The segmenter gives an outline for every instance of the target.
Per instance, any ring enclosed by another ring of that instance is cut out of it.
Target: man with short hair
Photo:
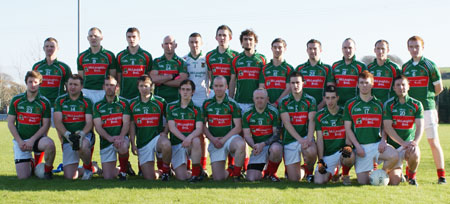
[[[336,104],[339,99],[336,90],[336,88],[333,84],[326,87],[323,98],[323,101],[325,101],[326,107],[322,108],[316,115],[315,120],[317,140],[317,149],[319,161],[315,171],[314,180],[316,184],[326,184],[338,170],[339,167],[342,166],[342,179],[344,185],[350,185],[351,183],[349,174],[350,168],[354,165],[355,159],[355,153],[351,150],[351,146],[347,144],[345,129],[343,115],[344,108]]]
[[[374,82],[373,75],[366,70],[358,75],[358,83],[359,95],[348,101],[345,106],[344,113],[344,122],[346,135],[356,149],[356,154],[355,169],[357,176],[358,184],[370,184],[369,174],[372,171],[374,162],[381,163],[383,160],[383,170],[389,173],[398,162],[398,153],[394,148],[386,143],[386,134],[382,134],[381,128],[382,124],[382,116],[383,106],[379,100],[374,97],[371,93]]]
[[[288,94],[290,90],[289,83],[289,76],[292,70],[293,72],[293,67],[284,60],[284,54],[287,48],[286,41],[280,38],[276,38],[276,39],[272,41],[271,47],[273,55],[271,62],[264,66],[259,77],[259,88],[264,88],[267,90],[269,97],[269,101],[273,106],[277,107],[282,98]]]
[[[239,181],[242,177],[241,170],[243,166],[246,153],[245,150],[245,142],[239,134],[242,130],[241,115],[241,110],[237,103],[226,94],[227,86],[226,78],[222,76],[216,76],[213,82],[213,88],[215,93],[214,97],[206,100],[202,106],[205,119],[204,133],[210,141],[208,150],[210,154],[211,165],[212,169],[212,175],[214,180],[222,180],[232,176],[235,181]],[[230,153],[236,159],[233,167],[225,171],[225,161]]]
[[[422,103],[424,110],[424,128],[427,136],[428,142],[430,145],[438,176],[438,183],[443,184],[447,183],[445,177],[444,155],[439,141],[438,128],[438,115],[435,106],[435,96],[439,95],[443,90],[443,86],[440,72],[437,66],[431,61],[423,56],[424,46],[424,42],[422,38],[418,36],[412,36],[407,42],[409,52],[412,58],[402,66],[402,72],[408,78],[410,85],[409,95]]]
[[[133,154],[138,155],[139,162],[143,177],[146,179],[154,180],[156,177],[154,166],[155,156],[162,157],[162,163],[161,167],[162,172],[160,176],[162,181],[168,181],[169,179],[171,154],[172,153],[170,141],[167,136],[168,129],[165,126],[163,117],[166,107],[166,103],[164,99],[151,93],[153,83],[148,75],[142,75],[137,79],[138,85],[139,95],[130,101],[130,114],[131,118],[129,135],[130,137]]]
[[[420,159],[420,151],[418,146],[424,130],[423,107],[421,102],[413,98],[408,95],[409,87],[409,83],[407,77],[403,75],[400,75],[394,79],[394,90],[396,95],[388,100],[384,105],[383,118],[384,130],[389,135],[387,142],[399,151],[399,160],[396,166],[389,174],[390,179],[390,183],[396,185],[400,183],[402,176],[403,159],[407,162],[406,174],[409,180],[409,184],[417,186],[416,173]]]
[[[168,104],[166,113],[170,132],[170,139],[172,146],[172,166],[175,172],[176,178],[180,180],[188,180],[192,183],[201,181],[205,176],[204,172],[202,171],[200,163],[201,155],[201,144],[199,136],[203,131],[203,122],[201,109],[193,104],[192,97],[195,91],[195,83],[188,79],[181,81],[179,89],[180,99]],[[187,154],[192,161],[192,174],[187,171]]]
[[[63,62],[57,60],[57,52],[59,49],[58,45],[58,41],[52,37],[48,37],[44,42],[43,48],[45,55],[45,60],[40,61],[33,65],[32,70],[40,72],[43,77],[42,83],[39,87],[39,92],[44,96],[51,102],[52,108],[56,98],[61,95],[67,92],[66,91],[64,86],[68,79],[72,74],[71,70],[69,66]]]
[[[211,51],[206,54],[206,63],[208,67],[208,72],[209,78],[212,82],[216,76],[224,76],[227,81],[227,87],[230,87],[231,65],[233,58],[239,54],[238,52],[230,49],[229,44],[232,38],[232,30],[226,25],[220,25],[216,31],[216,35],[215,39],[217,40],[218,44],[217,48]],[[214,94],[213,89],[210,94],[211,98]],[[211,88],[213,85],[211,83]]]
[[[280,115],[284,129],[282,139],[284,151],[284,157],[288,179],[292,181],[298,181],[302,179],[300,161],[301,163],[301,154],[303,155],[304,165],[303,167],[306,173],[306,178],[308,182],[313,182],[313,174],[314,166],[317,156],[317,150],[314,141],[314,130],[315,126],[314,122],[314,118],[317,111],[316,106],[316,102],[314,98],[303,91],[303,75],[299,72],[295,71],[289,76],[290,82],[291,93],[282,99],[279,108]]]
[[[8,123],[8,128],[14,138],[13,141],[14,157],[17,176],[20,179],[25,179],[31,176],[32,169],[42,161],[36,160],[32,161],[32,155],[31,151],[38,152],[45,152],[45,171],[44,175],[46,179],[52,179],[52,172],[55,155],[55,145],[52,139],[44,135],[48,132],[50,124],[50,101],[39,93],[39,86],[42,82],[43,78],[39,72],[35,71],[28,71],[25,77],[26,88],[27,88],[26,92],[15,96],[11,100],[7,119]]]
[[[197,89],[192,97],[192,100],[195,106],[202,107],[203,102],[208,98],[209,90],[209,76],[207,73],[207,68],[205,58],[202,52],[201,47],[203,43],[201,35],[198,33],[193,33],[189,36],[188,43],[190,52],[182,58],[185,60],[187,67],[187,71],[189,75],[189,79],[193,81],[197,84],[196,89]],[[203,170],[206,171],[207,160],[206,145],[206,139],[203,133],[200,137],[202,145],[202,150],[201,165]]]
[[[103,87],[104,89],[105,95],[103,99],[95,104],[93,113],[95,129],[100,136],[100,153],[102,164],[104,179],[112,179],[118,176],[119,180],[123,181],[127,180],[127,176],[129,153],[129,141],[128,134],[130,123],[130,114],[128,100],[122,97],[115,95],[119,88],[117,81],[113,76],[109,75],[105,78]],[[116,168],[117,154],[118,152],[120,169],[118,172]]]
[[[154,59],[150,76],[153,82],[156,86],[154,93],[159,96],[164,98],[168,103],[175,101],[179,98],[178,95],[178,89],[182,81],[188,78],[186,63],[182,58],[178,57],[175,53],[175,49],[177,48],[177,44],[173,36],[169,35],[164,38],[162,45],[164,52],[163,56],[158,58]]]
[[[238,102],[243,112],[247,111],[251,107],[253,102],[252,97],[253,91],[257,89],[259,85],[259,77],[262,67],[266,64],[266,60],[265,56],[261,54],[256,52],[256,45],[258,42],[258,36],[251,30],[247,29],[242,32],[240,36],[240,41],[244,51],[234,58],[232,62],[231,69],[231,74],[229,92],[229,96]]]
[[[140,39],[140,32],[136,27],[132,27],[127,29],[126,34],[126,38],[128,45],[126,49],[122,51],[117,54],[117,79],[120,86],[120,96],[130,100],[138,96],[139,92],[137,86],[136,87],[138,77],[142,76],[144,74],[149,74],[152,67],[152,55],[141,47],[139,44]]]
[[[324,64],[321,60],[321,56],[322,50],[321,42],[315,39],[312,39],[307,42],[307,47],[308,61],[298,66],[295,70],[301,73],[305,79],[303,87],[304,92],[313,97],[314,97],[317,103],[317,109],[320,110],[325,106],[325,102],[322,100],[323,98],[325,87],[332,82],[330,78],[331,68],[328,64]]]
[[[92,113],[93,105],[91,100],[83,95],[81,91],[83,87],[83,80],[82,76],[76,74],[69,77],[67,84],[68,89],[68,93],[62,95],[56,99],[54,116],[55,120],[55,126],[58,132],[62,137],[60,138],[63,152],[63,159],[64,177],[68,179],[77,179],[80,174],[82,174],[81,180],[87,180],[91,179],[94,171],[92,164],[92,153],[95,142],[95,136],[92,132],[93,123],[92,120]],[[78,172],[78,166],[80,158],[83,162],[83,169]]]
[[[344,40],[342,45],[343,59],[334,63],[333,64],[330,78],[331,82],[335,82],[337,88],[337,92],[340,98],[337,105],[343,106],[349,100],[358,95],[358,75],[363,71],[367,69],[365,64],[361,62],[356,60],[355,51],[356,51],[355,42],[352,38],[348,38]]]
[[[277,109],[268,103],[268,94],[266,90],[258,88],[253,93],[253,97],[254,105],[249,108],[242,116],[244,137],[248,145],[253,148],[250,158],[248,166],[246,180],[253,181],[259,180],[265,177],[274,182],[279,182],[280,180],[276,175],[278,167],[281,162],[283,153],[283,147],[279,142],[280,138],[279,133],[279,115]],[[267,163],[267,175],[263,175],[262,172]]]
[[[105,93],[102,87],[105,79],[106,75],[116,76],[116,62],[115,55],[110,51],[105,49],[101,46],[101,42],[103,39],[102,31],[98,27],[93,27],[89,29],[87,39],[91,47],[86,50],[78,55],[77,62],[77,66],[78,74],[82,76],[84,80],[83,89],[83,93],[95,103],[103,99]]]
[[[391,97],[395,96],[393,89],[393,79],[401,73],[399,66],[393,62],[388,58],[389,48],[389,43],[385,40],[378,40],[375,44],[374,50],[376,57],[373,62],[368,65],[368,71],[374,75],[374,86],[372,90],[375,97],[381,100],[382,103],[385,103]]]

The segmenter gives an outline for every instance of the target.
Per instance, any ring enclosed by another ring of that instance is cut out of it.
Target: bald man
[[[172,102],[178,99],[178,88],[183,80],[188,78],[187,70],[187,66],[184,60],[180,57],[175,54],[175,49],[177,48],[177,44],[173,36],[168,35],[164,39],[162,45],[164,52],[163,56],[156,58],[153,62],[153,68],[150,73],[152,79],[156,86],[154,93],[159,96],[164,98],[168,103]]]

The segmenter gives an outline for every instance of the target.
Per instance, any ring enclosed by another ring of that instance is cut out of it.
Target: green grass
[[[437,185],[437,177],[429,146],[424,138],[420,144],[422,155],[421,163],[417,175],[417,179],[420,184],[418,188],[402,183],[398,186],[379,187],[373,186],[361,186],[356,184],[354,170],[351,170],[353,186],[344,186],[340,183],[324,185],[317,185],[304,182],[290,182],[283,180],[279,183],[272,183],[267,181],[248,183],[235,183],[231,181],[218,182],[208,181],[192,184],[182,181],[177,181],[173,178],[170,182],[146,181],[138,177],[131,177],[127,182],[111,181],[106,181],[96,176],[91,181],[71,181],[63,179],[62,174],[55,174],[54,179],[50,181],[39,180],[35,177],[25,180],[20,180],[16,178],[13,158],[12,139],[5,122],[0,122],[0,132],[2,136],[0,140],[0,203],[114,203],[210,203],[214,202],[221,203],[340,203],[389,203],[393,202],[402,203],[450,203],[450,185]],[[446,156],[450,155],[450,125],[440,125],[441,141]],[[62,161],[61,149],[57,145],[57,154],[55,166]],[[97,144],[94,155],[94,160],[100,161]],[[137,157],[133,156],[130,159],[136,170]],[[56,132],[53,128],[49,135],[56,140]],[[281,164],[277,175],[283,175],[284,168]],[[450,166],[450,163],[447,158],[446,167]]]

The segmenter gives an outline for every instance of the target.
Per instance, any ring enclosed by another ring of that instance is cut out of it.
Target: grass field
[[[411,186],[406,183],[402,183],[398,186],[377,187],[373,186],[361,186],[357,184],[354,169],[351,170],[352,186],[344,186],[340,183],[321,185],[310,184],[305,182],[290,182],[283,180],[279,183],[272,183],[267,181],[236,183],[229,181],[220,182],[204,181],[200,183],[190,184],[184,181],[177,181],[173,178],[170,182],[152,181],[146,181],[138,177],[131,177],[127,182],[113,181],[106,181],[96,175],[91,181],[71,181],[63,179],[62,173],[54,174],[54,179],[50,181],[40,180],[35,177],[25,180],[17,180],[15,173],[11,136],[7,128],[6,122],[0,122],[0,134],[3,135],[0,140],[0,203],[145,203],[209,203],[213,202],[224,203],[356,203],[450,203],[450,185],[438,185],[436,173],[429,146],[424,138],[420,143],[422,158],[417,177],[420,187]],[[450,152],[450,125],[441,125],[439,129],[441,136],[441,141],[446,157],[446,167],[450,166],[449,158]],[[57,147],[56,167],[62,160],[61,149]],[[130,160],[136,170],[137,157],[131,156]],[[98,144],[94,154],[94,160],[99,161]],[[282,176],[285,168],[281,165],[277,175]],[[56,140],[56,133],[53,128],[49,135]]]

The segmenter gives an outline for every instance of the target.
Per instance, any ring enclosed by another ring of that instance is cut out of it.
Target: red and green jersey
[[[157,70],[159,75],[163,75],[166,74],[170,75],[174,74],[187,73],[187,66],[184,60],[176,55],[175,54],[171,60],[166,59],[165,55],[161,56],[161,57],[154,59],[152,68],[153,70]],[[172,87],[162,84],[156,84],[155,93],[155,95],[157,95],[164,98],[167,102],[172,102],[178,99],[178,88],[176,87]]]
[[[184,136],[188,136],[191,133],[196,129],[196,122],[203,122],[202,114],[201,109],[193,104],[192,99],[186,108],[181,108],[181,101],[177,100],[168,104],[166,114],[167,121],[173,120],[177,128]],[[170,134],[170,140],[172,145],[176,145],[182,142],[179,138],[172,134]]]
[[[209,71],[212,73],[211,86],[212,88],[213,81],[215,77],[220,76],[224,76],[227,80],[227,84],[229,84],[231,73],[231,65],[233,58],[239,54],[237,51],[232,50],[229,48],[223,53],[219,53],[219,48],[217,48],[207,53],[206,58],[206,63]]]
[[[262,71],[259,77],[259,83],[263,83],[268,93],[270,103],[275,103],[282,93],[286,88],[286,84],[289,83],[289,76],[293,69],[293,67],[289,64],[284,61],[279,66],[275,66],[272,60],[269,64],[265,65],[262,69]]]
[[[66,94],[60,96],[56,99],[54,107],[54,112],[62,112],[62,120],[63,124],[67,130],[73,133],[84,128],[86,124],[86,120],[85,115],[88,114],[92,115],[93,103],[89,98],[85,97],[81,94],[76,100],[72,100],[67,92]],[[65,137],[63,137],[63,142],[68,143]]]
[[[266,59],[264,55],[257,53],[249,57],[243,52],[234,58],[232,62],[231,73],[236,75],[236,90],[234,98],[238,103],[244,103],[249,104],[253,103],[252,97],[253,95],[253,91],[259,87],[259,78],[262,67],[266,64]]]
[[[391,98],[385,103],[384,107],[383,116],[383,120],[392,120],[392,126],[395,130],[398,135],[405,141],[410,141],[414,140],[416,130],[415,119],[423,118],[423,107],[421,102],[413,98],[406,96],[405,101],[403,104],[399,102],[399,98],[397,96]],[[388,143],[397,148],[401,146],[389,137],[387,139]]]
[[[379,100],[374,97],[368,102],[363,101],[358,95],[348,101],[345,106],[344,113],[344,121],[352,121],[352,130],[356,137],[357,141],[361,144],[369,144],[377,142],[381,140],[381,132],[383,104]]]
[[[398,65],[388,59],[386,61],[382,66],[379,66],[376,59],[368,65],[368,71],[374,75],[374,85],[372,90],[372,94],[382,101],[382,103],[386,102],[391,97],[395,96],[393,89],[394,81],[392,80],[402,72],[398,66]]]
[[[300,72],[303,76],[304,80],[303,89],[304,92],[313,97],[314,97],[318,105],[322,101],[324,92],[326,85],[326,83],[331,81],[329,74],[331,70],[330,66],[319,61],[315,66],[311,66],[309,60],[305,63],[297,66],[296,71]]]
[[[149,100],[150,101],[144,102],[142,101],[140,96],[136,97],[130,101],[130,113],[131,121],[134,121],[136,132],[136,143],[138,148],[144,147],[146,145],[155,137],[161,133],[164,129],[163,124],[163,119],[164,113],[166,106],[166,102],[163,98],[158,96],[152,95]]]
[[[43,125],[43,118],[51,118],[51,108],[50,101],[42,95],[38,94],[32,102],[28,101],[27,96],[27,92],[14,96],[11,100],[9,108],[8,115],[12,115],[16,117],[15,126],[21,139],[24,140],[31,138]]]
[[[49,100],[53,104],[57,97],[65,93],[64,86],[68,79],[72,74],[70,67],[66,64],[57,60],[54,61],[52,65],[48,65],[46,59],[38,62],[34,64],[32,69],[39,72],[43,77],[42,83],[39,88],[39,92]]]
[[[295,130],[302,138],[307,136],[309,117],[309,113],[317,111],[316,100],[311,96],[303,92],[300,100],[298,102],[291,93],[283,98],[279,105],[279,110],[280,114],[287,112],[289,115],[291,123]],[[285,129],[283,130],[283,136],[282,140],[284,145],[298,141]]]
[[[353,57],[353,61],[347,65],[343,59],[334,63],[332,67],[332,71],[330,73],[330,77],[331,81],[335,81],[339,98],[338,105],[343,106],[346,102],[346,101],[358,95],[358,91],[357,87],[358,81],[358,75],[363,71],[367,69],[365,65],[361,62],[354,59],[357,57]]]
[[[144,74],[149,74],[152,67],[152,57],[150,53],[140,48],[138,50],[136,54],[131,54],[127,48],[119,53],[117,56],[117,73],[121,73],[120,96],[121,96],[127,99],[132,99],[139,95],[139,92],[137,86],[137,79]]]
[[[120,96],[116,96],[113,102],[109,103],[105,97],[99,102],[95,103],[93,113],[93,118],[100,118],[102,122],[102,127],[108,134],[112,136],[116,136],[120,135],[122,129],[123,123],[123,115],[130,115],[128,100]],[[112,144],[108,141],[100,137],[100,148],[102,149],[107,147]]]
[[[435,110],[435,92],[434,85],[441,83],[441,75],[438,68],[433,62],[426,58],[422,57],[418,64],[414,65],[412,59],[405,63],[402,67],[402,71],[404,75],[408,77],[410,87],[409,94],[412,97],[420,101],[423,105],[424,110]]]
[[[320,110],[316,115],[315,120],[315,127],[316,131],[321,131],[323,138],[323,156],[329,156],[335,153],[341,149],[345,144],[345,136],[346,138],[345,129],[343,115],[344,110],[341,106],[336,114],[331,114],[326,106]]]
[[[235,126],[233,119],[241,119],[241,111],[239,106],[234,100],[230,98],[226,95],[222,102],[218,103],[215,97],[205,100],[202,106],[202,110],[204,115],[205,122],[208,124],[208,128],[211,134],[215,137],[223,137],[231,131]]]
[[[77,63],[77,71],[83,71],[83,75],[84,82],[83,86],[85,89],[98,90],[102,90],[102,86],[103,86],[106,75],[108,75],[111,70],[116,70],[116,60],[114,54],[110,51],[107,50],[102,47],[98,53],[93,54],[90,48],[83,52],[78,56]]]
[[[278,128],[280,125],[279,119],[279,115],[277,109],[273,106],[267,103],[267,106],[262,113],[259,113],[254,106],[243,114],[242,118],[243,128],[249,128],[253,139],[255,144],[258,143],[264,142],[270,138],[274,134],[273,129],[274,127]]]

